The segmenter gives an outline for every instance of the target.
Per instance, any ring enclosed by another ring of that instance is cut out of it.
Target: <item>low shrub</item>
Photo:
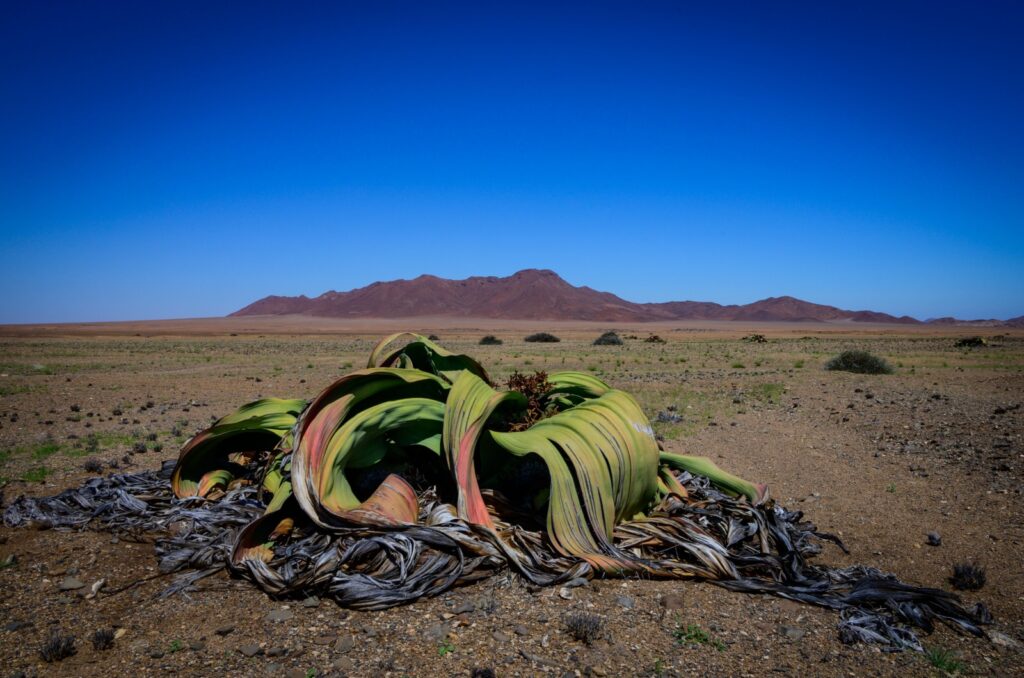
[[[75,640],[74,636],[68,635],[64,635],[59,631],[54,628],[39,650],[39,654],[42,659],[48,663],[60,661],[76,654]]]
[[[972,348],[983,347],[987,345],[987,341],[983,337],[977,336],[973,336],[969,337],[965,337],[960,339],[955,342],[955,347],[960,348]]]
[[[602,634],[603,624],[602,618],[593,614],[582,612],[573,612],[567,616],[565,621],[567,630],[573,638],[589,645],[600,638]]]
[[[499,345],[503,344],[503,341],[493,335],[486,335],[479,340],[479,345]]]
[[[650,343],[663,344],[667,343],[666,340],[657,335],[652,335],[643,340],[646,343]]]
[[[603,334],[593,342],[593,345],[598,346],[614,345],[617,346],[624,345],[622,340],[614,331],[610,331]]]
[[[113,647],[115,638],[115,634],[112,629],[104,628],[95,631],[91,638],[94,649],[100,651],[107,650]]]
[[[953,587],[959,590],[964,590],[973,591],[981,589],[985,585],[986,579],[986,574],[984,568],[972,563],[960,563],[953,566],[953,573],[949,580]]]
[[[825,369],[833,371],[843,371],[864,374],[891,374],[894,369],[882,358],[875,356],[867,351],[851,350],[842,353],[826,363]]]
[[[560,338],[552,334],[545,332],[539,332],[530,335],[524,338],[524,342],[537,343],[555,343],[560,342]]]

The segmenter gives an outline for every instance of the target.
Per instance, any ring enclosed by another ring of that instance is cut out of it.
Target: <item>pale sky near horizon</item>
[[[672,2],[604,3],[232,3],[186,2],[28,2],[0,7],[0,323],[222,316],[268,294],[312,295],[425,273],[454,278],[550,267],[568,280],[637,301],[704,300],[729,304],[788,294],[812,302],[919,317],[1008,318],[1024,312],[1024,2],[717,3],[701,6]]]

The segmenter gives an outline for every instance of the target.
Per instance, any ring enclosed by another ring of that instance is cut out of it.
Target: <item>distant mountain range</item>
[[[723,305],[711,302],[682,301],[658,303],[634,303],[607,292],[571,285],[551,270],[526,269],[507,277],[476,276],[461,280],[452,280],[424,274],[414,279],[379,282],[346,292],[329,291],[315,298],[305,297],[267,296],[235,312],[231,316],[276,315],[299,315],[346,318],[393,318],[426,316],[542,320],[584,320],[618,322],[690,320],[860,322],[915,324],[922,322],[909,316],[895,316],[875,311],[850,311],[788,297],[771,297],[745,305]],[[1005,326],[1024,327],[1023,316],[1007,321],[960,321],[947,317],[929,321],[936,324],[990,324],[984,326]]]

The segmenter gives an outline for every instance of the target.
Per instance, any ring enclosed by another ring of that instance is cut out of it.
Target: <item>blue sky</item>
[[[384,3],[40,2],[2,3],[0,28],[0,322],[113,320],[223,315],[267,294],[315,294],[426,273],[449,277],[508,274],[525,267],[552,268],[569,280],[638,301],[697,299],[739,304],[782,293],[841,307],[926,316],[1007,317],[1024,314],[1024,4],[1018,2],[746,3]]]

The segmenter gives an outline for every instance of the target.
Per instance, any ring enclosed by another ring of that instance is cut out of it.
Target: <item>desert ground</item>
[[[708,583],[601,579],[568,592],[526,586],[515,575],[487,581],[384,612],[351,612],[325,600],[273,600],[246,582],[222,573],[204,580],[190,594],[158,599],[167,580],[157,575],[152,543],[109,533],[0,528],[0,662],[6,675],[457,676],[495,676],[870,675],[1021,675],[1024,670],[1024,331],[880,325],[685,323],[629,325],[424,319],[352,322],[316,319],[234,318],[209,320],[0,327],[0,482],[4,505],[21,495],[46,496],[83,482],[100,462],[103,475],[159,468],[195,430],[259,396],[311,397],[342,373],[362,366],[377,338],[398,328],[437,334],[445,347],[476,356],[499,382],[513,371],[586,369],[637,397],[669,450],[705,455],[742,477],[768,483],[773,498],[843,538],[851,554],[827,545],[818,561],[838,567],[863,562],[917,584],[946,588],[953,563],[974,562],[986,569],[987,584],[963,597],[986,603],[994,616],[990,639],[969,638],[942,627],[923,639],[929,653],[886,653],[871,645],[845,645],[838,640],[836,613],[779,599],[728,592]],[[866,349],[889,360],[896,374],[872,376],[823,370],[826,360],[848,348]],[[45,663],[38,652],[53,627],[76,636],[77,654],[58,663]],[[585,610],[603,619],[601,638],[588,645],[566,632],[566,614]],[[630,337],[622,347],[592,347],[593,339],[608,328]],[[95,650],[89,639],[100,628],[118,630],[112,649]],[[523,343],[524,335],[541,329],[561,336],[558,344]],[[957,348],[954,341],[970,333],[989,338],[984,348]],[[484,333],[503,338],[502,346],[477,346]],[[93,599],[83,595],[100,578],[108,583]],[[927,545],[928,532],[941,534],[941,546]],[[742,339],[754,332],[766,335],[765,344]],[[652,333],[666,343],[646,343]]]

